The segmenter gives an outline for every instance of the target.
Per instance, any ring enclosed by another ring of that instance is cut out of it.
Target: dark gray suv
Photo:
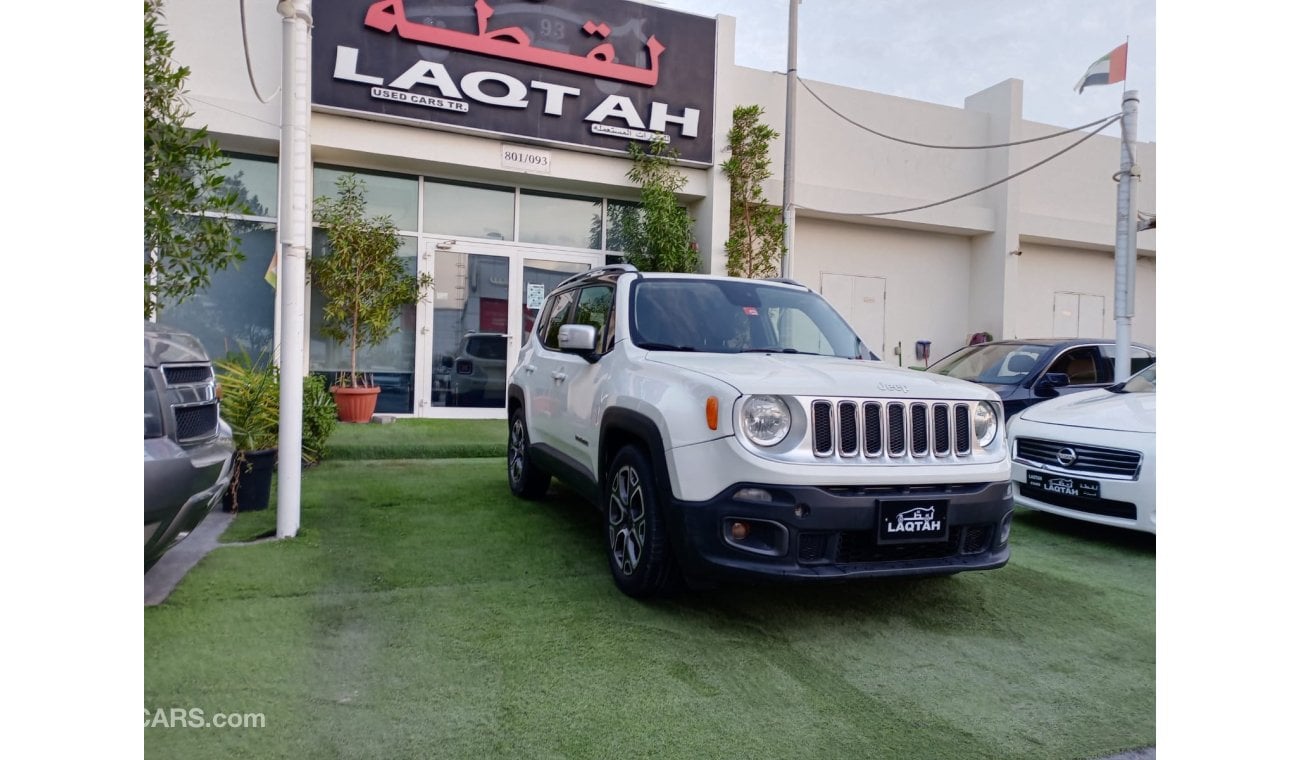
[[[145,321],[144,328],[144,546],[146,571],[173,545],[188,535],[220,500],[231,479],[234,447],[230,427],[221,419],[212,364],[198,339],[187,333]]]

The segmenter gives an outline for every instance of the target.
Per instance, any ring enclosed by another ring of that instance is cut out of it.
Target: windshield
[[[697,280],[682,278],[648,278],[635,281],[631,293],[631,333],[634,344],[646,349],[724,353],[762,352],[827,355],[853,359],[878,359],[825,300],[809,291],[751,281]]]
[[[1024,379],[1044,355],[1051,350],[1049,346],[1018,343],[987,343],[964,348],[946,357],[931,367],[928,371],[978,383],[1001,384],[1015,384]]]
[[[1154,393],[1156,389],[1156,365],[1152,364],[1130,377],[1131,378],[1117,388],[1118,392],[1129,393]]]

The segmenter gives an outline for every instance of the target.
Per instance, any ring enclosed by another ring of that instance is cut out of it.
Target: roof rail
[[[763,278],[768,281],[771,281],[786,284],[797,286],[810,290],[806,285],[792,278],[776,277]]]
[[[640,271],[634,266],[627,263],[618,263],[595,267],[571,276],[555,286],[555,290],[572,282],[591,277],[604,273],[613,272],[630,272],[634,273]]]

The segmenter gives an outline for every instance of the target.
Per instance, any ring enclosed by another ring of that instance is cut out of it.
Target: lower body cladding
[[[667,519],[675,557],[688,577],[717,579],[766,577],[781,580],[824,580],[875,577],[935,575],[999,568],[1007,563],[1013,506],[1010,481],[990,483],[908,487],[796,487],[738,483],[707,502],[685,502],[670,498]]]

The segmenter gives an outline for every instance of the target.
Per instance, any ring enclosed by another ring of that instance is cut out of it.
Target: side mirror
[[[560,350],[565,352],[582,353],[590,352],[595,349],[596,333],[595,327],[588,325],[566,324],[559,327],[558,340]]]
[[[1069,378],[1066,373],[1050,372],[1044,375],[1034,387],[1035,393],[1045,396],[1053,396],[1058,395],[1055,389],[1069,385]]]

